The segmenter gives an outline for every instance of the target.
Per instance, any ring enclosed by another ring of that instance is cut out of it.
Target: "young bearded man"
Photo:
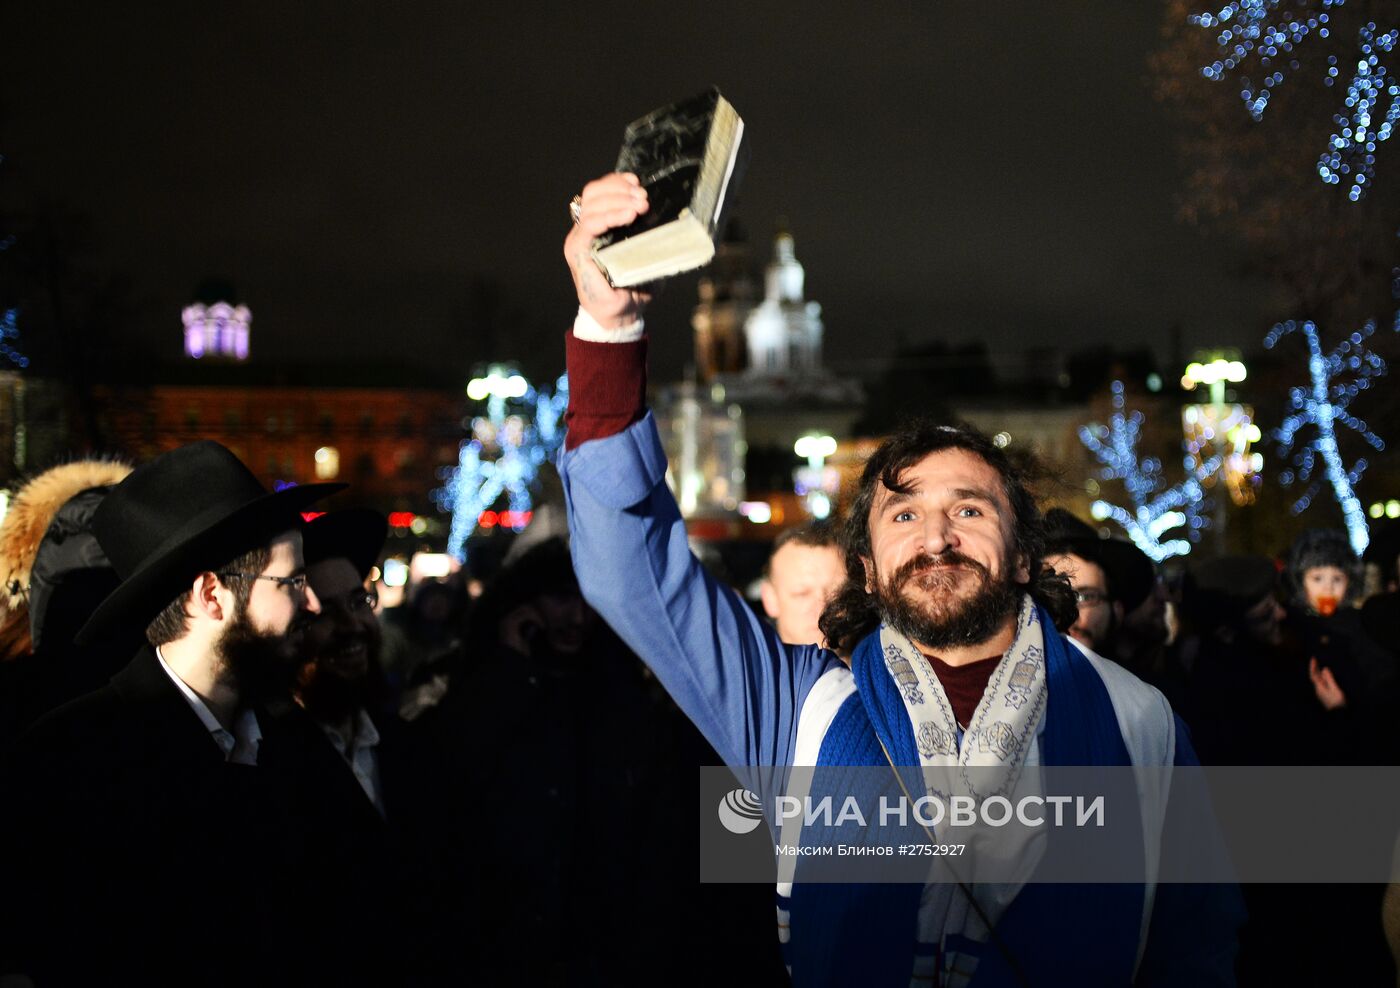
[[[5,922],[0,923],[0,971],[23,971],[39,984],[275,982],[293,969],[277,958],[316,927],[299,877],[316,864],[295,757],[279,756],[262,703],[290,691],[296,668],[296,634],[319,602],[307,587],[301,552],[300,511],[343,485],[309,485],[269,494],[231,452],[215,443],[205,441],[171,451],[137,468],[109,493],[93,515],[93,532],[121,581],[82,628],[78,641],[147,639],[133,660],[105,686],[46,715],[18,742],[3,774]]]
[[[818,645],[786,645],[732,591],[712,581],[688,550],[684,525],[664,481],[666,459],[645,403],[644,290],[613,290],[589,256],[594,237],[635,220],[649,205],[636,176],[615,173],[586,185],[564,248],[581,307],[567,346],[571,393],[568,439],[561,462],[576,569],[588,600],[644,660],[731,767],[775,766],[776,790],[786,792],[792,765],[921,766],[925,769],[994,767],[1034,785],[1036,765],[1162,766],[1195,762],[1184,731],[1161,695],[1120,668],[1073,644],[1056,630],[1055,620],[1072,621],[1073,599],[1064,580],[1042,566],[1043,521],[1021,475],[991,442],[971,429],[932,425],[909,427],[884,443],[868,462],[845,531],[847,581],[821,618],[829,649],[851,653],[850,669]],[[803,883],[800,863],[794,881],[779,883],[779,930],[794,984],[1017,984],[1230,983],[1237,919],[1233,894],[1183,893],[1151,882],[1093,887],[1037,884],[846,886]],[[1144,825],[1160,819],[1162,807],[1143,801]]]

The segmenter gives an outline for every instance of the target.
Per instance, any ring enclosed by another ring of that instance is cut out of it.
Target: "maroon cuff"
[[[646,410],[646,365],[647,337],[628,343],[607,343],[578,340],[571,331],[566,336],[566,364],[569,380],[569,406],[565,416],[566,430],[565,448],[574,449],[585,442],[617,434],[645,416]]]

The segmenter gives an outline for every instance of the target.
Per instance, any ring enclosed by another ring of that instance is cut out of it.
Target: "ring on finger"
[[[576,224],[580,221],[582,207],[580,195],[575,195],[569,203],[569,212],[573,223]]]

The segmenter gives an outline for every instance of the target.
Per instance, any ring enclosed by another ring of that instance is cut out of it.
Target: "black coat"
[[[362,889],[373,899],[375,882],[363,887],[357,857],[373,860],[376,820],[365,817],[335,778],[317,770],[301,737],[276,717],[259,716],[263,736],[257,768],[231,764],[147,647],[105,687],[73,701],[40,720],[15,747],[0,778],[4,823],[0,970],[25,970],[39,985],[109,983],[271,983],[338,978],[348,970],[371,980],[378,957],[347,957],[331,945],[349,942],[357,955],[374,953],[366,938],[345,935],[362,920]]]

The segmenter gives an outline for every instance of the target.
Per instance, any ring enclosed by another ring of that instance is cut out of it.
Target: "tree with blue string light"
[[[1236,81],[1246,109],[1255,122],[1262,120],[1271,98],[1289,75],[1301,69],[1298,50],[1301,45],[1329,45],[1322,85],[1333,89],[1342,76],[1342,64],[1352,66],[1340,107],[1332,117],[1335,127],[1317,161],[1316,170],[1323,181],[1334,186],[1347,182],[1349,200],[1358,201],[1374,180],[1377,146],[1391,137],[1400,118],[1400,76],[1389,71],[1383,60],[1393,53],[1400,38],[1400,28],[1382,29],[1371,19],[1355,27],[1355,51],[1347,51],[1332,43],[1334,14],[1347,0],[1232,0],[1216,10],[1193,14],[1190,23],[1214,34],[1219,57],[1200,69],[1205,78],[1221,82]]]
[[[17,306],[0,304],[0,363],[22,369],[29,367],[29,360],[17,347],[20,335],[18,321],[19,311]],[[0,253],[9,251],[16,241],[13,235],[0,233]],[[4,156],[0,154],[0,164],[4,163]]]
[[[468,540],[485,519],[520,533],[529,523],[533,507],[532,485],[536,482],[541,466],[555,455],[564,439],[563,417],[568,401],[567,377],[561,375],[552,391],[538,389],[509,365],[493,365],[485,376],[470,381],[467,391],[470,400],[486,403],[486,414],[472,418],[472,437],[460,445],[458,465],[443,471],[444,486],[432,494],[439,507],[452,515],[447,551],[459,561],[466,561]],[[504,496],[507,505],[500,513],[493,510]]]
[[[1289,389],[1292,409],[1274,434],[1281,455],[1290,459],[1292,466],[1279,477],[1286,486],[1297,481],[1308,485],[1291,507],[1296,515],[1308,507],[1326,482],[1339,505],[1352,547],[1359,556],[1369,543],[1369,530],[1365,513],[1354,489],[1369,463],[1363,456],[1346,466],[1338,442],[1338,426],[1356,432],[1376,452],[1384,451],[1385,443],[1366,423],[1349,412],[1351,401],[1389,371],[1386,362],[1365,344],[1377,329],[1374,320],[1324,353],[1317,326],[1312,321],[1286,321],[1274,327],[1265,339],[1265,347],[1273,349],[1283,337],[1296,333],[1304,337],[1308,354],[1308,384]],[[1301,433],[1311,427],[1313,436],[1302,442]]]
[[[1385,154],[1400,118],[1400,10],[1358,0],[1232,0],[1212,5],[1202,0],[1167,0],[1164,46],[1152,56],[1155,95],[1179,118],[1178,139],[1186,168],[1186,183],[1178,202],[1179,217],[1191,224],[1213,222],[1248,246],[1248,267],[1285,287],[1294,298],[1288,308],[1326,327],[1355,327],[1391,308],[1387,273],[1400,265],[1394,218],[1400,214],[1400,187],[1384,181]]]
[[[1120,526],[1136,546],[1156,562],[1189,553],[1206,522],[1202,513],[1204,494],[1202,482],[1221,468],[1220,456],[1209,457],[1197,467],[1189,456],[1183,460],[1188,472],[1182,482],[1167,484],[1160,458],[1142,455],[1139,449],[1145,417],[1139,410],[1127,411],[1122,381],[1112,382],[1113,411],[1107,424],[1091,423],[1078,429],[1081,442],[1101,462],[1100,479],[1122,482],[1129,500],[1124,506],[1101,499],[1094,502],[1090,511],[1097,520],[1111,520]]]

